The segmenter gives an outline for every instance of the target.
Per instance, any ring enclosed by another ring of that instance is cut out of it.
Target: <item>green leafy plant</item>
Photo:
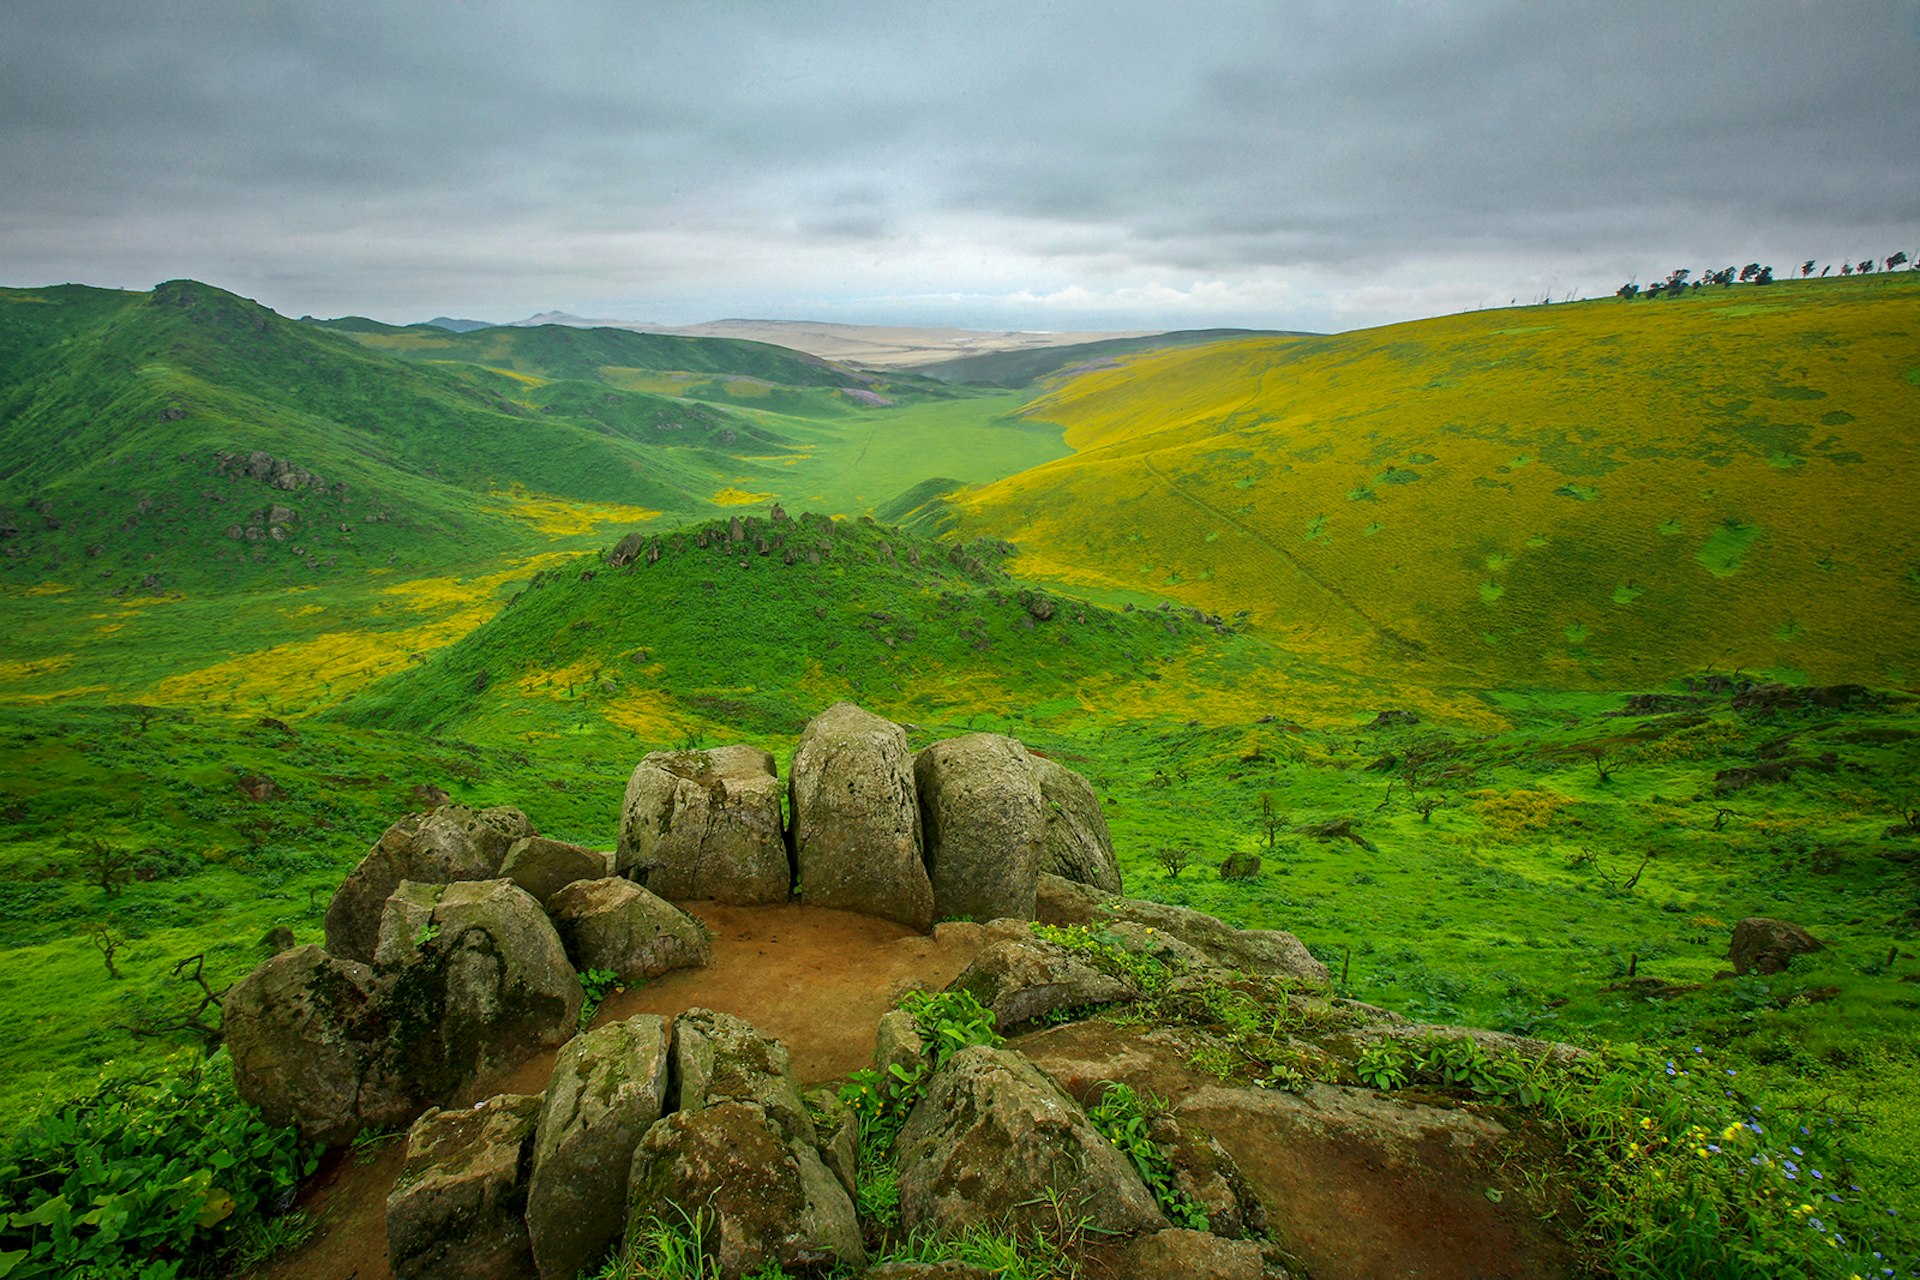
[[[1411,1080],[1416,1063],[1415,1055],[1398,1040],[1386,1039],[1377,1042],[1364,1050],[1356,1064],[1356,1073],[1364,1084],[1379,1090],[1395,1090],[1406,1086]]]
[[[1205,1211],[1178,1188],[1171,1158],[1151,1136],[1152,1118],[1165,1108],[1150,1095],[1146,1099],[1125,1083],[1107,1082],[1097,1103],[1086,1111],[1089,1119],[1112,1144],[1128,1157],[1173,1225],[1201,1232],[1211,1229]]]
[[[20,1280],[95,1274],[136,1275],[145,1280],[166,1280],[233,1248],[243,1232],[259,1232],[273,1204],[317,1163],[315,1153],[302,1149],[294,1129],[272,1127],[235,1095],[227,1058],[201,1062],[170,1062],[163,1070],[103,1082],[88,1095],[36,1117],[14,1134],[0,1154],[0,1276]]]
[[[584,1032],[608,994],[623,989],[617,973],[607,970],[589,969],[578,974],[584,994],[577,1021],[578,1029]]]

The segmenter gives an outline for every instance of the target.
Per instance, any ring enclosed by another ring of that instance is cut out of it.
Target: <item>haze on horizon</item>
[[[0,284],[80,283],[135,288],[186,275],[249,295],[288,315],[362,313],[401,324],[443,314],[507,321],[545,310],[672,325],[729,317],[1040,330],[1155,329],[1217,325],[1339,330],[1482,306],[1609,292],[1624,279],[1759,260],[1777,268],[1920,251],[1920,169],[1910,154],[1920,116],[1920,7],[1909,0],[1650,0],[1569,7],[1510,0],[1430,0],[1392,5],[1205,0],[1194,3],[654,3],[577,0],[537,7],[492,0],[135,6],[113,0],[15,0],[1,9]]]

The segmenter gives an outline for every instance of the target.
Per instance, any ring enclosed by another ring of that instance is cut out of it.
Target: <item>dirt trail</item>
[[[930,937],[886,920],[795,904],[752,908],[695,902],[684,905],[713,931],[714,961],[705,969],[680,971],[610,997],[593,1020],[595,1026],[647,1012],[670,1017],[699,1005],[739,1016],[786,1044],[802,1086],[841,1078],[872,1060],[875,1023],[902,992],[915,987],[938,989],[959,974],[980,948],[982,929],[972,924],[942,924]],[[404,1163],[404,1138],[383,1142],[369,1159],[350,1151],[332,1154],[299,1199],[318,1227],[306,1248],[252,1274],[253,1280],[391,1280],[386,1260],[385,1199]],[[479,1087],[468,1101],[502,1092],[535,1093],[544,1088],[555,1054],[550,1051]]]

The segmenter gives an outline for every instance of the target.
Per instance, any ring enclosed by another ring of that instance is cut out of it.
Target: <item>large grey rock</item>
[[[1069,949],[1040,939],[1022,927],[1017,935],[1005,936],[987,946],[948,986],[949,991],[967,991],[993,1012],[997,1028],[1004,1033],[1059,1010],[1104,1004],[1139,996],[1138,985],[1095,969]]]
[[[791,870],[783,831],[779,783],[771,754],[753,747],[739,745],[706,750],[654,752],[643,759],[631,775],[623,801],[616,869],[661,897],[676,900],[709,900],[746,905],[786,901],[791,889]]]
[[[711,960],[712,944],[706,928],[692,916],[623,877],[577,880],[554,893],[547,901],[547,911],[577,970],[613,971],[623,982],[635,982],[677,969],[704,966]]]
[[[1062,925],[1131,925],[1158,930],[1203,953],[1210,962],[1221,967],[1322,985],[1330,982],[1330,973],[1293,934],[1278,930],[1238,930],[1213,917],[1194,910],[1117,896],[1055,875],[1040,876],[1037,897],[1037,918],[1043,923]]]
[[[1748,917],[1737,922],[1733,930],[1729,956],[1737,974],[1770,974],[1784,971],[1795,956],[1822,949],[1822,944],[1802,927],[1787,921],[1764,917]]]
[[[545,837],[531,836],[515,842],[509,849],[499,869],[499,876],[513,881],[543,904],[561,888],[578,881],[602,878],[608,874],[605,855],[601,852]]]
[[[1034,774],[1045,808],[1046,830],[1041,861],[1041,870],[1118,895],[1124,890],[1108,826],[1092,785],[1079,774],[1045,757],[1034,756]]]
[[[937,919],[968,917],[983,923],[998,918],[1033,919],[1036,883],[1046,828],[1045,811],[1033,770],[1033,758],[1019,742],[1001,735],[975,734],[933,743],[915,756],[915,777]]]
[[[305,1139],[335,1145],[351,1140],[363,1128],[387,1129],[406,1122],[416,1110],[406,1079],[384,1068],[374,1040],[381,1022],[379,985],[367,965],[330,956],[310,944],[280,953],[257,967],[227,994],[223,1003],[223,1026],[239,1095],[258,1107],[271,1125],[296,1125]]]
[[[543,1099],[538,1095],[497,1095],[476,1106],[448,1111],[429,1109],[408,1132],[405,1165],[386,1201],[388,1262],[397,1280],[427,1280],[447,1276],[489,1280],[529,1280],[535,1274],[525,1214],[531,1147]]]
[[[738,1016],[697,1007],[678,1015],[673,1024],[671,1095],[672,1110],[691,1111],[728,1101],[750,1102],[761,1108],[781,1133],[814,1147],[819,1136],[805,1108],[785,1045],[762,1034]]]
[[[1178,1228],[1173,1228],[1138,1237],[1123,1245],[1112,1262],[1116,1274],[1137,1277],[1179,1277],[1183,1280],[1262,1280],[1267,1273],[1265,1259],[1259,1245],[1251,1241],[1223,1239],[1216,1235]]]
[[[642,1015],[596,1029],[569,1042],[558,1054],[538,1122],[526,1212],[534,1256],[542,1277],[570,1280],[580,1268],[591,1266],[621,1235],[626,1222],[626,1194],[634,1150],[664,1110],[668,1064],[666,1023],[655,1015]]]
[[[633,1157],[629,1197],[635,1216],[657,1214],[672,1222],[670,1206],[694,1206],[711,1216],[705,1244],[727,1280],[759,1271],[771,1261],[792,1272],[837,1264],[860,1265],[865,1257],[859,1225],[850,1196],[810,1143],[796,1140],[758,1103],[728,1100],[694,1110],[674,1111],[650,1128]]]
[[[949,1234],[1006,1220],[1021,1226],[1053,1224],[1055,1210],[1048,1195],[1056,1196],[1068,1221],[1084,1217],[1092,1229],[1122,1234],[1163,1229],[1168,1225],[1138,1173],[1052,1080],[1013,1050],[976,1046],[959,1051],[935,1077],[896,1138],[901,1230]]]
[[[445,1103],[460,1095],[480,1079],[512,1067],[542,1049],[563,1043],[573,1034],[584,994],[554,927],[533,897],[508,880],[485,880],[434,886],[403,884],[397,888],[383,922],[380,949],[390,988],[383,1000],[390,1053],[423,1098]]]
[[[902,727],[842,701],[809,721],[794,755],[789,777],[794,851],[799,882],[808,903],[895,920],[925,932],[932,925],[934,898],[924,859],[911,753]]]
[[[534,834],[532,825],[520,810],[504,807],[475,811],[459,805],[444,805],[429,812],[408,815],[391,825],[347,877],[329,904],[325,922],[326,950],[339,958],[371,962],[386,900],[403,879],[434,884],[494,878],[512,843]]]

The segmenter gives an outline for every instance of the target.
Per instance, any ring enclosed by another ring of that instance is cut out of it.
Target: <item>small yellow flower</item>
[[[1651,1129],[1654,1123],[1653,1119],[1649,1116],[1642,1118],[1641,1125],[1642,1129]]]
[[[1730,1141],[1742,1137],[1746,1131],[1742,1124],[1736,1122],[1729,1125],[1721,1132],[1721,1141]]]

